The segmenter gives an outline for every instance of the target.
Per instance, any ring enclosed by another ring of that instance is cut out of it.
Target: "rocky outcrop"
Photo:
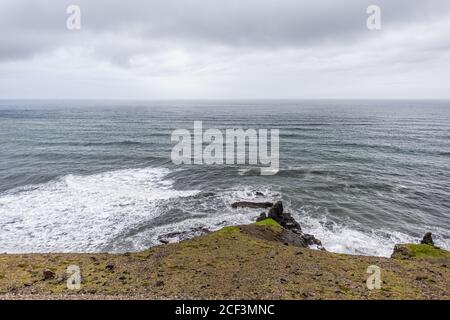
[[[450,252],[442,249],[434,245],[432,238],[432,234],[429,232],[425,234],[425,235],[419,244],[399,244],[395,245],[391,258],[398,259],[422,259],[440,261],[446,261],[450,259]]]
[[[432,238],[432,234],[431,232],[427,232],[424,236],[421,242],[421,244],[425,244],[429,245],[434,246],[434,243]]]
[[[270,209],[268,214],[268,218],[270,218],[274,220],[279,223],[279,224],[285,228],[294,232],[295,233],[302,233],[301,227],[300,226],[298,222],[292,217],[290,213],[284,212],[284,210],[283,205],[281,201],[277,201]]]
[[[281,201],[277,201],[269,210],[268,217],[274,220],[278,223],[288,231],[289,231],[286,235],[287,239],[292,243],[296,243],[300,246],[306,247],[314,245],[323,250],[324,250],[323,246],[320,240],[319,240],[312,235],[303,233],[300,224],[294,219],[290,213],[284,212],[283,205]]]
[[[319,240],[312,235],[303,233],[300,224],[294,219],[290,213],[284,211],[283,205],[281,201],[274,202],[276,203],[266,202],[262,203],[248,202],[237,202],[233,204],[233,208],[241,207],[256,208],[270,208],[268,214],[262,212],[256,221],[259,222],[269,218],[275,221],[284,228],[280,239],[283,243],[295,246],[302,247],[316,246],[318,249],[324,250],[323,246],[320,240]]]
[[[261,208],[265,209],[270,208],[273,206],[273,203],[269,202],[254,202],[244,201],[240,201],[232,204],[232,208]]]
[[[391,256],[391,258],[396,259],[403,259],[403,260],[411,258],[410,257],[409,250],[406,244],[396,244],[394,247],[393,252]]]

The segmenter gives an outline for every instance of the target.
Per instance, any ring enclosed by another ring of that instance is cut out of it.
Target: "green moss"
[[[422,244],[408,244],[407,246],[409,253],[410,257],[421,258],[443,258],[450,259],[450,252],[448,251],[436,248],[430,245]]]
[[[217,232],[216,234],[219,235],[230,235],[235,234],[240,232],[240,229],[238,227],[234,226],[227,226],[229,227],[225,227],[218,231]]]
[[[274,220],[270,218],[269,218],[255,223],[259,226],[263,226],[272,227],[270,228],[277,230],[275,231],[280,231],[282,228],[283,227]]]

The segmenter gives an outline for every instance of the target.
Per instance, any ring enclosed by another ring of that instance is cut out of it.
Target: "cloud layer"
[[[37,0],[0,0],[0,98],[109,98],[142,99],[215,98],[450,98],[450,2],[446,0],[381,0],[375,1],[355,0],[339,1],[261,0],[229,1],[203,0],[162,0],[142,1],[94,0],[65,1]],[[371,31],[366,28],[367,8],[371,3],[380,6],[382,15],[382,31]],[[71,31],[66,28],[66,9],[72,3],[81,7],[81,30]]]

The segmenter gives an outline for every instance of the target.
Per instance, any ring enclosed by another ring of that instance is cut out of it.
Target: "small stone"
[[[43,279],[45,280],[54,279],[55,277],[55,273],[52,271],[47,269],[43,271]]]
[[[160,280],[157,280],[156,282],[156,286],[159,287],[163,286],[164,285],[164,281]]]
[[[112,263],[108,263],[105,268],[106,269],[110,271],[113,271],[115,267],[116,266]]]

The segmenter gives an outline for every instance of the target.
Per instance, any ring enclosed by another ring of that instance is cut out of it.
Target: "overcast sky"
[[[450,98],[450,0],[178,0],[0,0],[0,98],[108,98],[112,99],[255,98]],[[381,7],[382,31],[367,30],[367,8],[371,3]],[[81,30],[68,30],[66,9],[71,3],[81,7]]]

